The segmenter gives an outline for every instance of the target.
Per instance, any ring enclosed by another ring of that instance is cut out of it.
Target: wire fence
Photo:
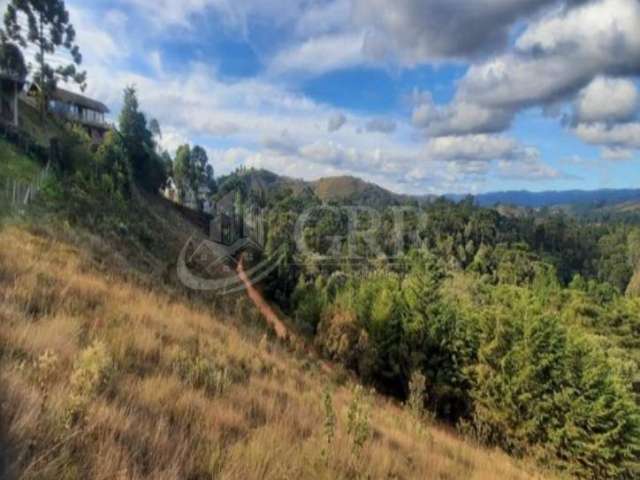
[[[27,207],[36,197],[40,191],[49,173],[48,165],[33,181],[29,182],[12,178],[5,179],[0,185],[0,204],[11,210],[16,210],[20,211]]]

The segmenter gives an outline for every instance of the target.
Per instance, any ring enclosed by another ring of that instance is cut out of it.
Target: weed
[[[364,446],[371,436],[370,417],[370,405],[363,386],[357,385],[354,390],[352,399],[347,411],[347,431],[351,439],[352,445],[352,452],[355,458],[359,458],[361,452]]]
[[[332,448],[335,438],[337,420],[333,404],[331,393],[327,387],[324,392],[323,396],[324,416],[324,421],[323,425],[324,429],[324,437],[325,443],[321,455],[326,464],[329,460],[329,453]]]

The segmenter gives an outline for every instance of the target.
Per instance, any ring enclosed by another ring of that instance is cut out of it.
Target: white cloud
[[[357,24],[373,32],[367,39],[375,44],[369,50],[377,53],[378,57],[384,54],[395,55],[401,63],[411,65],[448,60],[463,60],[498,51],[506,47],[511,30],[515,22],[528,16],[543,7],[563,3],[575,3],[556,0],[497,0],[484,2],[464,0],[397,0],[393,2],[386,0],[354,0],[354,18]]]
[[[308,8],[301,13],[295,27],[296,36],[308,38],[312,36],[346,30],[349,26],[351,17],[352,5],[350,0],[336,0],[317,4],[311,3]]]
[[[587,124],[580,124],[575,127],[574,131],[578,137],[587,143],[595,145],[601,145],[612,148],[631,149],[640,149],[640,122],[629,123],[617,124],[610,126],[603,123]]]
[[[598,77],[581,91],[576,102],[575,109],[576,121],[581,123],[594,122],[623,121],[631,120],[637,114],[639,95],[634,82],[626,79],[617,79]]]
[[[363,41],[362,35],[358,33],[340,33],[338,34],[329,34],[312,38],[300,44],[295,45],[279,52],[272,60],[270,66],[270,71],[274,74],[291,73],[318,74],[363,63],[362,49]]]
[[[514,49],[477,63],[473,63],[459,83],[454,99],[448,105],[435,105],[430,98],[424,98],[415,105],[413,112],[413,123],[431,136],[443,136],[502,132],[509,128],[516,114],[530,107],[542,107],[546,114],[560,116],[566,106],[573,105],[574,110],[572,131],[587,143],[611,147],[638,148],[636,125],[631,121],[637,114],[638,94],[634,81],[640,71],[640,3],[636,0],[604,0],[576,1],[566,7],[547,10],[541,17],[529,21],[516,41]]]
[[[510,113],[502,109],[488,108],[469,101],[457,101],[445,106],[436,106],[429,97],[414,107],[412,118],[414,125],[425,130],[430,135],[436,136],[463,135],[478,133],[490,133],[501,132],[508,127],[512,117]]]
[[[437,137],[427,142],[427,150],[432,157],[442,160],[469,161],[484,161],[486,162],[499,159],[504,160],[516,159],[522,155],[522,149],[516,141],[512,139],[504,137],[482,134],[478,135]]]

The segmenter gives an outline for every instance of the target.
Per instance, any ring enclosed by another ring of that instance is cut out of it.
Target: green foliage
[[[98,392],[107,384],[113,369],[113,363],[110,355],[103,343],[97,341],[82,352],[76,363],[75,368],[70,380],[74,393],[80,396],[91,396]]]
[[[110,193],[114,194],[117,192],[125,192],[130,188],[129,181],[127,153],[122,138],[113,132],[108,132],[96,153],[96,160],[100,175],[106,176],[110,176],[112,180],[112,187]]]
[[[150,192],[156,192],[165,184],[167,177],[165,169],[165,162],[156,152],[156,146],[153,138],[153,134],[149,129],[145,115],[139,109],[139,104],[135,87],[127,87],[124,92],[124,103],[119,119],[119,128],[132,170],[137,183]]]
[[[70,401],[65,410],[62,420],[66,428],[71,428],[74,424],[82,419],[89,402],[93,397],[101,393],[107,388],[115,373],[115,366],[112,358],[104,343],[97,341],[90,346],[83,350],[76,362],[70,379],[71,389]]]
[[[216,192],[217,186],[215,181],[213,168],[209,163],[208,157],[206,152],[201,146],[196,146],[192,148],[188,145],[182,145],[177,149],[175,161],[173,165],[173,171],[174,179],[178,188],[181,202],[185,202],[187,191],[192,193],[197,200],[201,200],[198,195],[203,187],[208,191],[208,196],[212,196]]]
[[[562,289],[555,276],[555,269],[522,249],[498,249],[483,255],[497,266],[488,268],[483,277],[460,273],[466,291],[459,292],[451,283],[444,294],[442,286],[450,282],[438,258],[423,250],[410,252],[402,263],[409,268],[403,275],[380,271],[351,280],[339,287],[335,301],[325,308],[317,339],[334,358],[341,359],[379,387],[407,397],[407,405],[419,416],[424,415],[426,404],[442,418],[466,423],[480,440],[519,455],[535,455],[542,462],[581,478],[633,478],[637,474],[640,443],[640,409],[631,386],[639,383],[640,345],[634,339],[639,338],[640,304],[622,298],[615,288],[576,275],[569,289]],[[359,351],[359,359],[337,355],[338,351]],[[357,360],[371,356],[368,370]]]
[[[598,260],[598,277],[601,281],[609,283],[615,287],[621,292],[625,291],[633,275],[635,266],[632,262],[636,261],[638,255],[637,251],[632,251],[631,248],[637,248],[637,240],[635,231],[629,245],[627,241],[628,233],[625,229],[617,229],[602,237],[599,242],[600,257]]]
[[[111,231],[119,227],[128,211],[126,202],[129,196],[128,158],[122,140],[116,134],[108,133],[103,143],[94,154],[90,138],[81,127],[74,126],[66,129],[59,140],[60,164],[55,176],[44,185],[40,196],[41,206],[48,211],[61,215],[73,223],[88,225],[99,230]]]
[[[323,394],[324,421],[323,426],[325,441],[326,445],[323,447],[322,456],[327,462],[329,458],[329,453],[334,444],[337,422],[337,420],[330,391],[326,389]]]
[[[351,439],[352,445],[352,452],[355,458],[358,458],[362,449],[371,436],[370,413],[370,402],[362,386],[359,385],[354,388],[352,399],[347,410],[347,432]]]
[[[296,321],[302,329],[312,334],[315,334],[323,313],[327,306],[327,293],[324,286],[324,281],[323,277],[318,277],[315,283],[306,282],[302,277],[293,294],[292,299]]]
[[[418,420],[422,421],[428,418],[428,412],[425,408],[425,401],[427,400],[426,377],[418,371],[415,371],[411,376],[409,384],[409,395],[407,401],[407,406],[412,415]]]
[[[640,446],[640,410],[635,402],[626,377],[613,361],[607,358],[602,349],[586,337],[568,329],[555,317],[543,312],[538,302],[527,292],[510,287],[498,292],[495,306],[476,317],[480,324],[480,344],[477,363],[470,366],[471,394],[474,400],[473,419],[477,432],[481,432],[484,440],[518,454],[533,453],[542,460],[581,478],[630,478],[638,467],[637,458]]]
[[[42,166],[31,157],[23,152],[15,146],[0,138],[0,157],[2,160],[0,163],[0,181],[4,187],[5,181],[11,179],[26,182],[32,182],[42,170]]]
[[[231,385],[241,380],[237,372],[233,372],[225,366],[220,366],[212,359],[198,351],[198,347],[184,350],[180,350],[173,358],[172,366],[175,373],[187,384],[195,388],[203,389],[208,395],[223,395]]]

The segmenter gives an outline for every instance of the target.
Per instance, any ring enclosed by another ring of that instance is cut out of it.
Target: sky
[[[162,146],[172,153],[182,142],[205,146],[217,175],[228,173],[242,165],[309,180],[325,176],[353,175],[403,194],[468,193],[520,189],[538,191],[559,189],[640,188],[640,96],[638,92],[640,68],[640,0],[96,0],[67,0],[88,75],[87,94],[108,104],[116,121],[126,85],[135,85],[147,118],[157,118],[162,128]]]

